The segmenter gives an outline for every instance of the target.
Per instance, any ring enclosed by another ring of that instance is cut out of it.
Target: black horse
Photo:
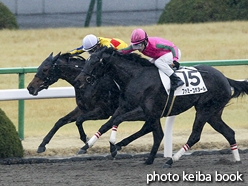
[[[153,131],[154,143],[151,153],[146,162],[148,164],[152,163],[161,141],[163,137],[163,132],[161,127],[157,122],[161,116],[168,97],[161,82],[157,68],[147,60],[134,53],[126,54],[121,54],[112,49],[102,48],[92,55],[87,61],[81,74],[77,77],[76,81],[82,87],[87,86],[87,84],[108,74],[117,82],[120,87],[121,91],[119,106],[109,121],[102,126],[96,134],[89,140],[85,146],[80,149],[81,153],[85,153],[88,148],[92,146],[99,137],[101,135],[113,127],[112,135],[115,136],[118,125],[126,119],[124,116],[137,107],[141,107],[146,117],[146,122],[143,128],[144,133]],[[234,154],[235,161],[240,162],[234,132],[230,127],[225,124],[221,117],[223,110],[231,98],[237,97],[244,94],[248,94],[248,81],[237,81],[227,78],[220,72],[214,68],[204,65],[196,65],[195,67],[201,74],[208,91],[200,94],[195,94],[176,97],[170,115],[177,115],[189,109],[194,106],[196,111],[196,115],[191,134],[187,142],[181,150],[173,156],[170,160],[166,162],[165,167],[170,167],[174,161],[177,161],[183,154],[187,150],[200,140],[202,129],[207,121],[214,129],[225,137],[231,146]],[[111,147],[112,152],[116,147],[112,142]],[[235,90],[232,95],[231,86]],[[125,144],[129,143],[127,140]]]
[[[80,134],[80,138],[85,144],[88,139],[84,131],[83,126],[83,122],[89,120],[108,119],[115,111],[119,104],[119,98],[120,92],[118,87],[114,81],[107,75],[91,84],[89,84],[85,87],[80,89],[75,87],[75,79],[79,74],[83,68],[85,64],[85,59],[81,57],[74,57],[69,53],[64,54],[57,54],[54,58],[51,53],[50,56],[42,62],[42,63],[38,68],[36,75],[30,83],[27,88],[30,94],[34,95],[38,95],[38,92],[49,87],[60,79],[66,80],[70,84],[74,86],[76,98],[77,107],[72,111],[68,114],[57,121],[54,126],[50,131],[44,138],[42,142],[38,148],[37,153],[43,153],[46,149],[46,144],[48,144],[59,128],[66,124],[76,121],[76,125]],[[145,120],[143,112],[141,108],[136,108],[130,114],[126,116],[128,121]],[[123,139],[120,146],[124,146],[127,140]],[[141,132],[137,132],[138,134]]]

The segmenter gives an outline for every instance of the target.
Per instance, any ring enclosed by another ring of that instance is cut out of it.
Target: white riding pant
[[[150,59],[150,62],[155,64],[155,66],[163,72],[169,77],[174,73],[174,72],[170,66],[168,66],[173,64],[173,56],[172,52],[169,53],[165,54],[157,59],[156,60],[154,59]],[[178,48],[178,61],[180,60],[181,56],[181,52]]]

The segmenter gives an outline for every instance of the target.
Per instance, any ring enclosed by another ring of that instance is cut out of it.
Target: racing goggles
[[[96,51],[97,47],[96,47],[92,49],[86,52],[90,55]]]
[[[142,43],[134,44],[132,46],[134,50],[137,50],[142,49],[143,41]]]

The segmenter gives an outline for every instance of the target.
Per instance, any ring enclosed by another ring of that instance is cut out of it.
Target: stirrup
[[[175,83],[171,84],[171,89],[174,90],[175,90],[179,87],[185,84],[184,83],[181,79],[180,81],[174,84]]]

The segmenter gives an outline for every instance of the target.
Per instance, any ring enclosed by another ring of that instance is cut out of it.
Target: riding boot
[[[178,77],[174,72],[170,77],[171,83],[171,88],[172,90],[176,90],[176,89],[184,84],[184,82],[180,79],[182,78]]]

